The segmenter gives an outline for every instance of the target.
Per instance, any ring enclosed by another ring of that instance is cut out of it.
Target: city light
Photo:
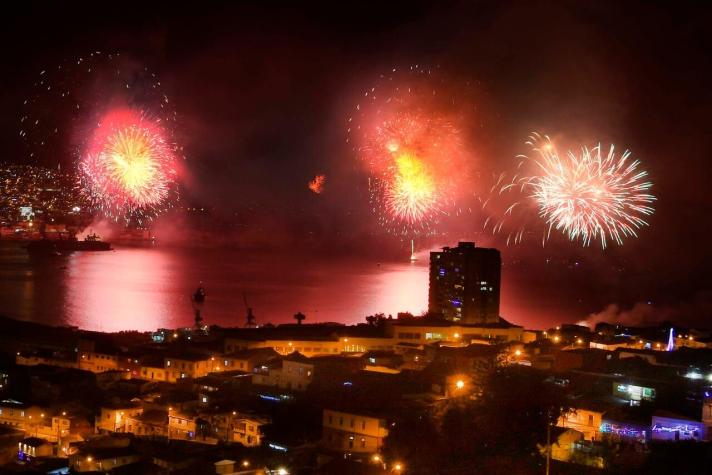
[[[248,460],[244,460],[242,463],[242,466],[246,468],[250,466],[250,464]]]
[[[399,462],[398,462],[394,464],[394,467],[393,467],[396,472],[402,472],[404,468],[403,464]]]
[[[520,357],[522,353],[521,350],[518,349],[514,351],[515,355],[515,356]]]
[[[465,386],[465,382],[461,379],[460,379],[456,381],[455,385],[457,389],[463,389]]]

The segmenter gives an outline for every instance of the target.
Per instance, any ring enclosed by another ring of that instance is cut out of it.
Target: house
[[[95,421],[95,429],[97,433],[104,432],[127,432],[126,425],[128,418],[135,417],[143,412],[143,408],[139,403],[133,402],[117,404],[101,407],[100,412]]]
[[[30,431],[34,431],[38,426],[42,426],[47,424],[49,420],[49,416],[48,409],[33,405],[27,404],[11,399],[7,399],[0,402],[0,424],[11,426],[21,430]]]
[[[615,442],[626,441],[635,441],[641,443],[645,443],[651,439],[651,415],[652,409],[647,407],[633,406],[624,406],[607,410],[604,414],[601,425],[600,430],[602,438]]]
[[[583,434],[583,439],[587,441],[599,440],[600,436],[600,429],[604,414],[608,406],[592,401],[575,401],[572,405],[572,410],[562,415],[557,422],[558,427],[573,429]]]
[[[313,379],[314,365],[309,358],[299,353],[295,352],[278,360],[274,360],[256,370],[253,380],[253,384],[277,387],[289,390],[304,391],[309,385]]]
[[[76,472],[107,472],[118,467],[135,463],[139,461],[141,457],[132,447],[97,447],[91,449],[87,448],[69,456],[69,462],[72,469]]]
[[[365,365],[380,366],[384,366],[396,368],[400,367],[403,363],[404,359],[402,355],[391,351],[368,351],[361,356]]]
[[[268,424],[269,420],[261,417],[243,414],[238,414],[238,416],[233,420],[232,441],[248,447],[256,447],[261,445],[263,440],[264,434],[262,430],[262,427]]]
[[[21,461],[29,461],[39,457],[51,456],[54,452],[54,444],[44,439],[36,437],[28,437],[18,443],[18,459]]]
[[[175,382],[183,379],[190,378],[194,379],[206,375],[215,369],[217,363],[215,356],[209,356],[185,352],[174,356],[168,356],[164,358],[165,381],[170,382]]]
[[[583,440],[583,434],[573,429],[558,427],[552,427],[550,436],[551,438],[551,459],[563,462],[570,462],[573,455],[573,443]],[[540,452],[543,456],[547,455],[548,446],[544,445],[544,446],[539,445]]]
[[[236,442],[249,447],[253,447],[261,445],[264,436],[262,427],[270,423],[269,418],[236,411],[226,411],[221,412],[200,412],[200,418],[205,421],[209,427],[211,436],[223,441]]]
[[[360,412],[348,412],[331,409],[324,409],[322,424],[322,446],[327,449],[347,453],[376,453],[381,450],[384,440],[388,436],[387,422],[385,418],[375,415],[371,415]]]
[[[78,356],[78,363],[79,369],[96,373],[101,373],[107,371],[115,371],[119,369],[119,356],[115,353],[103,353],[92,351],[82,351]]]
[[[658,410],[653,414],[651,431],[653,440],[664,441],[673,441],[688,440],[701,441],[706,439],[706,427],[702,422],[682,415],[667,411],[662,410]]]
[[[230,353],[220,358],[222,366],[221,370],[226,370],[231,371],[238,370],[248,372],[252,372],[254,368],[280,356],[273,348],[253,348]]]
[[[165,410],[151,409],[136,415],[131,415],[126,417],[125,428],[125,432],[134,434],[137,436],[151,436],[155,437],[159,436],[168,437],[168,414]]]
[[[188,411],[180,411],[176,409],[169,409],[168,416],[168,436],[170,439],[189,440],[195,440],[197,428],[197,415],[194,414]]]
[[[656,389],[652,387],[637,385],[639,384],[627,384],[624,382],[612,382],[612,394],[617,397],[631,401],[632,404],[638,404],[642,401],[654,401],[656,397]]]

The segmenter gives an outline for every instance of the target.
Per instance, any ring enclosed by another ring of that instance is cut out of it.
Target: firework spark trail
[[[644,181],[648,173],[639,169],[640,161],[630,159],[630,152],[626,151],[621,155],[617,155],[612,144],[605,153],[600,144],[590,149],[584,146],[578,155],[570,150],[563,158],[548,137],[533,133],[527,143],[533,149],[533,156],[519,156],[518,174],[508,181],[502,174],[493,187],[493,192],[505,197],[511,192],[518,193],[521,198],[514,201],[505,211],[501,220],[493,225],[493,232],[501,232],[507,218],[511,218],[518,208],[525,207],[529,199],[535,204],[540,218],[545,222],[548,228],[543,237],[544,244],[549,239],[552,229],[561,232],[572,241],[580,241],[585,247],[598,239],[604,249],[610,240],[621,246],[625,238],[637,237],[637,229],[647,225],[645,217],[654,213],[652,203],[657,199],[648,192],[652,186],[651,181]],[[522,242],[525,224],[516,224],[509,236],[507,241]]]
[[[326,176],[322,174],[318,174],[313,179],[308,182],[308,189],[317,194],[321,194],[324,190],[326,180]]]
[[[173,147],[166,141],[164,131],[156,122],[148,120],[143,114],[132,110],[117,110],[111,112],[104,117],[95,131],[87,149],[80,161],[80,170],[85,191],[98,208],[115,219],[129,219],[133,216],[137,215],[143,218],[149,218],[163,207],[168,206],[176,184],[175,156]]]
[[[460,125],[468,112],[463,111],[453,88],[443,88],[442,81],[433,76],[431,70],[416,66],[402,72],[394,70],[376,85],[365,92],[352,117],[348,119],[348,141],[353,141],[355,151],[369,176],[369,196],[372,209],[381,225],[391,233],[409,239],[416,235],[434,233],[436,224],[444,217],[461,212],[457,204],[465,169],[464,163],[468,154],[460,138]]]

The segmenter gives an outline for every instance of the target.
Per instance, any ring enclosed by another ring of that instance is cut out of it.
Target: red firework
[[[84,190],[98,207],[114,219],[128,218],[137,214],[146,217],[157,212],[172,200],[175,189],[177,173],[175,147],[166,140],[166,132],[157,121],[148,120],[141,112],[129,109],[118,109],[109,112],[101,118],[80,161],[80,168]]]

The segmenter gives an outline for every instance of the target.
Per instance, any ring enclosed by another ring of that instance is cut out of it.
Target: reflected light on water
[[[171,254],[150,249],[131,249],[126,252],[122,251],[99,253],[76,253],[71,256],[67,265],[68,282],[67,289],[68,323],[82,328],[106,331],[115,331],[131,329],[140,330],[149,330],[168,325],[170,320],[170,310],[178,296],[166,283],[171,281]],[[189,313],[189,303],[186,297],[186,313]]]
[[[18,246],[4,249],[0,257],[0,300],[3,304],[0,313],[20,319],[56,325],[73,325],[84,329],[104,331],[137,330],[144,331],[192,326],[193,314],[190,298],[200,281],[204,283],[207,295],[203,316],[207,325],[244,326],[246,313],[244,295],[257,318],[257,324],[294,323],[293,315],[300,310],[307,315],[306,323],[337,322],[346,324],[363,323],[366,316],[377,313],[392,314],[407,311],[417,315],[427,308],[428,278],[427,258],[411,264],[408,260],[379,263],[369,258],[323,256],[318,253],[307,254],[233,249],[143,248],[122,248],[109,252],[79,252],[65,256],[29,260],[24,249]]]
[[[67,265],[64,323],[87,329],[107,331],[130,330],[152,330],[162,327],[171,328],[191,326],[193,317],[189,297],[201,280],[208,292],[204,311],[205,323],[226,326],[242,326],[244,322],[243,292],[247,295],[259,323],[293,323],[292,315],[300,310],[308,315],[307,323],[328,321],[349,324],[364,322],[365,316],[376,313],[396,314],[405,310],[417,314],[427,309],[428,272],[426,263],[401,262],[380,264],[370,261],[343,259],[308,259],[225,250],[221,251],[189,252],[185,250],[128,248],[106,253],[76,253],[69,258]]]

